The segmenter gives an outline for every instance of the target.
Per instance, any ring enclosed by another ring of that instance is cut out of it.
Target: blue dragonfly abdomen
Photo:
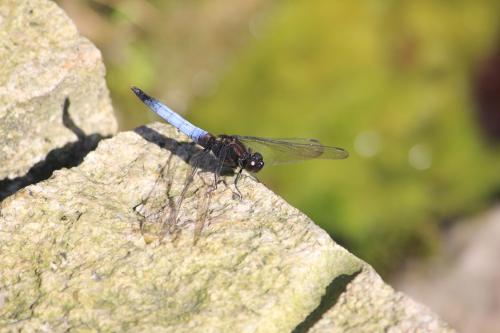
[[[150,96],[145,93],[140,89],[136,87],[132,87],[133,92],[154,112],[159,116],[164,119],[183,133],[189,137],[195,142],[199,144],[201,143],[201,139],[205,137],[208,133],[208,132],[192,124],[179,115],[173,111],[167,106],[156,99]]]

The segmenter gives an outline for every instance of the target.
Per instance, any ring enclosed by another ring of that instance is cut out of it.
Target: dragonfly
[[[342,148],[324,145],[319,141],[315,139],[289,138],[267,138],[252,136],[230,135],[222,134],[216,136],[192,124],[167,106],[155,98],[150,96],[137,87],[130,88],[142,102],[158,115],[203,148],[200,154],[213,154],[219,163],[214,173],[214,190],[217,186],[218,179],[224,167],[232,169],[236,175],[234,182],[237,197],[241,200],[242,195],[237,185],[243,169],[253,174],[263,169],[264,165],[274,165],[284,163],[296,162],[311,159],[344,159],[349,156],[348,152]],[[170,212],[162,224],[173,234],[176,230],[176,224],[181,205],[189,187],[197,171],[199,158],[192,163],[192,172],[188,177],[176,204],[172,204]],[[199,226],[195,230],[195,243],[201,231],[207,212],[205,211],[199,219]],[[209,205],[210,196],[208,194],[205,205]],[[265,160],[262,153],[265,151]]]
[[[131,87],[132,90],[138,98],[154,112],[202,147],[205,152],[212,152],[222,166],[215,173],[215,186],[222,167],[228,167],[234,170],[236,174],[234,185],[241,199],[241,194],[237,186],[238,180],[243,170],[253,173],[257,173],[267,164],[274,165],[278,164],[296,162],[311,159],[345,159],[350,155],[345,149],[332,146],[325,146],[317,139],[291,138],[267,138],[252,136],[230,135],[221,134],[216,136],[194,125],[172,110],[167,106],[155,98],[150,96],[137,87]],[[264,162],[264,157],[258,150],[268,151],[269,161]]]

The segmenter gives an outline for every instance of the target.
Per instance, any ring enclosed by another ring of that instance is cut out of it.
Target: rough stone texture
[[[61,9],[52,2],[45,0],[0,0],[0,179],[14,178],[26,175],[32,166],[45,159],[48,153],[80,139],[76,133],[63,124],[63,109],[67,98],[68,112],[77,127],[83,131],[82,135],[96,140],[96,134],[105,136],[115,132],[117,127],[104,78],[104,69],[99,51],[85,38],[80,37],[74,25]]]
[[[340,296],[336,304],[327,311],[320,320],[307,332],[314,333],[339,332],[454,332],[450,328],[428,309],[422,305],[415,302],[403,294],[395,291],[389,286],[385,284],[375,271],[366,264],[363,269],[347,286],[346,290]]]
[[[104,72],[99,53],[89,42],[78,36],[75,27],[52,2],[40,0],[2,0],[0,4],[0,145],[0,179],[17,177],[18,181],[0,180],[0,199],[15,192],[1,187],[38,182],[17,192],[0,203],[0,331],[69,331],[255,332],[358,331],[443,331],[449,329],[435,315],[387,286],[370,267],[333,242],[328,235],[305,216],[250,177],[244,177],[239,184],[244,199],[238,200],[233,191],[231,177],[225,177],[216,189],[212,189],[214,160],[200,163],[200,172],[190,180],[191,166],[199,149],[170,127],[157,124],[105,140],[76,167],[51,172],[59,167],[77,165],[103,136],[113,133],[116,127],[103,77]]]
[[[72,329],[112,331],[221,332],[303,332],[313,326],[312,331],[446,331],[446,326],[427,309],[394,292],[364,263],[333,242],[329,236],[304,215],[250,177],[244,177],[239,186],[243,196],[241,202],[233,197],[232,177],[225,177],[215,190],[211,190],[213,163],[203,163],[187,191],[177,219],[169,219],[192,168],[185,162],[198,149],[169,126],[156,124],[104,140],[78,167],[56,171],[50,179],[25,188],[2,202],[0,209],[0,327],[7,329],[59,331]],[[318,309],[325,287],[329,291]],[[331,309],[321,319],[322,307]]]

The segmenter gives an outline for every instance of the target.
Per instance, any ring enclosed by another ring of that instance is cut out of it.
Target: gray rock
[[[480,332],[485,333],[495,333],[500,332],[500,245],[500,205],[496,205],[482,213],[454,223],[442,236],[440,251],[433,257],[425,261],[409,263],[405,269],[393,282],[398,288],[416,299],[428,305],[461,332],[468,333]]]
[[[197,159],[199,149],[169,126],[156,124],[100,141],[98,148],[89,153],[104,136],[114,133],[116,126],[103,77],[104,72],[99,53],[90,43],[78,35],[72,23],[51,1],[5,0],[0,3],[0,57],[4,62],[0,70],[0,177],[15,179],[0,181],[0,199],[24,187],[0,203],[0,331],[65,331],[70,330],[119,331],[212,332],[434,331],[450,330],[427,309],[388,287],[370,267],[333,242],[329,236],[304,215],[246,174],[239,184],[243,200],[235,198],[231,175],[213,189],[214,160]],[[199,164],[199,173],[192,174],[192,164]]]
[[[116,132],[117,127],[104,78],[105,71],[101,59],[100,52],[87,40],[79,35],[73,23],[55,3],[45,0],[1,0],[0,5],[0,179],[13,179],[26,176],[34,165],[46,159],[48,154],[58,149],[67,153],[69,149],[68,144],[88,140],[84,148],[96,143],[100,136],[106,136]],[[63,124],[63,110],[67,110],[67,117],[74,127]],[[53,156],[57,161],[64,157]]]
[[[325,331],[384,330],[403,331],[426,327],[426,331],[444,331],[447,327],[425,308],[394,292],[364,263],[333,242],[327,234],[304,215],[249,176],[243,177],[239,186],[244,198],[240,201],[234,198],[232,179],[229,175],[213,190],[212,163],[203,163],[189,186],[177,216],[173,219],[171,214],[191,173],[192,156],[198,149],[168,125],[154,124],[101,141],[97,149],[89,154],[78,167],[56,171],[50,179],[25,188],[2,202],[0,209],[0,327],[15,329],[59,331],[71,329],[85,329],[109,331],[222,332],[285,332]],[[327,286],[329,291],[322,309],[318,306]]]
[[[363,268],[359,273],[354,275],[352,280],[347,284],[345,290],[335,299],[335,304],[324,313],[321,319],[306,332],[313,333],[340,332],[438,332],[455,332],[427,308],[401,293],[397,292],[385,283],[372,268],[365,264]]]

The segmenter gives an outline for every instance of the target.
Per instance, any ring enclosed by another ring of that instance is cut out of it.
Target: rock
[[[101,59],[100,53],[88,40],[80,36],[72,22],[54,2],[45,0],[1,0],[0,8],[0,92],[0,182],[0,199],[14,192],[20,183],[28,183],[37,178],[29,172],[38,163],[44,163],[50,152],[52,160],[64,165],[67,154],[80,155],[76,150],[84,150],[95,145],[102,136],[107,136],[116,132],[117,127],[104,78],[105,71]],[[53,167],[39,164],[34,173],[45,173]],[[62,113],[66,112],[65,120]]]
[[[327,310],[320,320],[316,323],[307,332],[311,333],[342,332],[454,332],[447,324],[440,320],[437,316],[424,306],[415,302],[403,294],[396,291],[385,283],[371,267],[365,264],[362,270],[348,283],[344,292],[336,298],[333,306]]]
[[[414,298],[427,304],[443,318],[453,324],[460,332],[469,333],[479,332],[486,333],[495,333],[500,331],[500,272],[500,216],[500,205],[497,205],[477,216],[470,217],[461,221],[457,221],[443,233],[441,243],[443,245],[438,254],[431,259],[424,262],[413,262],[408,265],[393,282],[397,287]]]
[[[219,332],[394,331],[439,331],[450,330],[434,314],[388,287],[369,266],[332,241],[328,235],[304,215],[247,174],[240,180],[241,200],[236,196],[232,176],[226,176],[213,188],[215,161],[200,157],[201,151],[171,127],[158,124],[119,134],[111,139],[100,140],[116,131],[99,53],[90,43],[78,35],[72,23],[51,1],[5,0],[0,3],[0,55],[4,62],[0,72],[0,178],[0,199],[7,197],[0,205],[0,331],[59,331],[76,330],[109,331]],[[193,165],[199,166],[199,173],[192,173]]]
[[[244,198],[240,201],[234,197],[233,177],[227,176],[212,190],[214,163],[200,163],[200,171],[190,182],[191,168],[187,162],[195,165],[198,148],[168,125],[154,124],[101,141],[97,149],[87,155],[83,163],[77,167],[55,171],[50,179],[27,187],[2,202],[0,208],[0,327],[11,329],[60,331],[74,329],[113,331],[217,332],[289,332],[358,331],[447,331],[447,326],[428,310],[389,288],[369,266],[332,241],[328,235],[303,214],[249,176],[243,177],[238,185]],[[186,183],[190,184],[178,213],[173,215]],[[326,287],[329,292],[318,308]]]

